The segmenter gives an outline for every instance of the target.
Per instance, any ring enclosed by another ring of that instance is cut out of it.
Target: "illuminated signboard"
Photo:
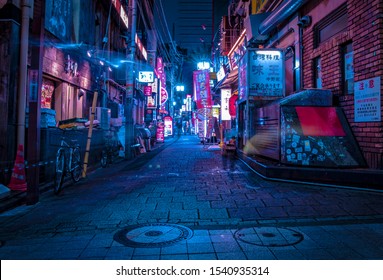
[[[221,81],[225,76],[226,74],[225,69],[222,65],[217,73],[217,82]]]
[[[165,136],[173,135],[173,121],[172,117],[168,116],[166,116],[162,119],[164,120],[164,124]]]
[[[250,49],[248,53],[248,66],[246,67],[248,72],[248,91],[250,96],[284,96],[284,59],[282,50],[274,49]]]
[[[231,116],[229,112],[229,100],[231,96],[231,89],[221,89],[221,120],[231,120]]]
[[[142,55],[145,59],[147,62],[148,58],[148,55],[146,50],[140,39],[136,33],[135,38],[135,42]]]
[[[126,28],[130,28],[129,27],[128,21],[129,22],[127,14],[121,4],[120,0],[112,0],[112,4],[113,4],[117,11],[120,16],[120,17]]]
[[[154,72],[152,71],[139,71],[138,77],[138,81],[144,83],[153,83],[154,81]]]
[[[194,98],[196,102],[196,105],[198,109],[203,108],[210,108],[212,105],[212,98],[210,88],[210,80],[209,71],[207,70],[201,70],[197,71],[194,71],[193,74],[194,94]]]

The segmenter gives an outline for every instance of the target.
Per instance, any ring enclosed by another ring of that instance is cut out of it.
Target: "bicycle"
[[[100,161],[101,165],[104,169],[107,165],[113,163],[113,158],[117,156],[119,151],[120,146],[117,143],[116,136],[113,135],[114,131],[109,131],[105,136],[105,145],[101,153],[101,157]]]
[[[63,134],[61,138],[60,144],[60,148],[58,150],[56,154],[55,168],[54,193],[57,194],[62,190],[63,181],[65,176],[70,173],[73,181],[78,182],[81,178],[82,172],[82,168],[80,148],[78,144],[77,145],[77,140],[71,140],[71,144],[69,144],[65,141],[65,137],[64,135],[66,130],[63,128]]]

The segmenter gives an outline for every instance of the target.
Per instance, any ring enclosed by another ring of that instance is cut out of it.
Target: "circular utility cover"
[[[236,239],[240,240],[247,243],[255,245],[268,247],[289,246],[294,245],[304,240],[304,235],[297,231],[285,228],[271,227],[253,227],[251,228],[246,228],[237,230],[234,235]]]
[[[193,234],[192,230],[186,227],[180,225],[174,224],[163,224],[160,223],[156,224],[152,224],[138,225],[130,227],[127,227],[117,232],[114,236],[114,240],[126,246],[133,247],[160,247],[169,246],[180,241],[190,238]]]

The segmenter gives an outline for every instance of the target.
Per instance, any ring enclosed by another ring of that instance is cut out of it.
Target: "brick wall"
[[[383,77],[383,20],[382,16],[383,10],[383,2],[379,0],[370,1],[350,0],[348,5],[349,23],[349,27],[353,34],[354,62],[355,81],[358,81],[379,76]],[[383,169],[382,157],[383,153],[383,129],[382,122],[372,122],[358,123],[354,122],[354,109],[352,95],[349,99],[344,97],[340,99],[343,107],[349,117],[349,121],[361,148],[364,154],[369,167]],[[381,82],[381,93],[383,87]]]
[[[380,0],[349,0],[347,5],[348,17],[348,29],[338,34],[322,44],[318,47],[314,49],[314,36],[312,28],[304,32],[304,55],[303,53],[304,88],[314,87],[313,61],[315,57],[321,56],[322,78],[322,82],[323,88],[330,89],[339,102],[338,105],[342,107],[349,122],[353,132],[365,157],[367,163],[370,168],[379,169],[383,169],[383,122],[366,122],[358,123],[354,121],[354,95],[342,95],[342,76],[341,69],[342,65],[341,54],[341,46],[347,42],[352,41],[354,54],[354,78],[355,82],[362,80],[379,76],[383,77],[383,2]],[[321,1],[314,1],[306,8],[308,13],[315,13],[320,12],[318,8]],[[381,93],[383,88],[383,81],[381,81]],[[381,106],[383,101],[381,97]]]

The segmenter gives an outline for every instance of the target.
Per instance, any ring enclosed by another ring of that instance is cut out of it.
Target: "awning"
[[[112,79],[108,78],[106,81],[106,82],[122,91],[126,91],[126,88],[118,83]]]
[[[309,0],[285,0],[273,11],[271,13],[260,25],[258,29],[260,35],[266,35],[270,33],[276,26],[285,20],[290,16],[296,12],[301,6],[305,4]]]
[[[213,90],[215,91],[222,88],[230,88],[232,84],[237,83],[238,79],[238,68],[227,74],[226,75],[219,83],[217,83]]]

